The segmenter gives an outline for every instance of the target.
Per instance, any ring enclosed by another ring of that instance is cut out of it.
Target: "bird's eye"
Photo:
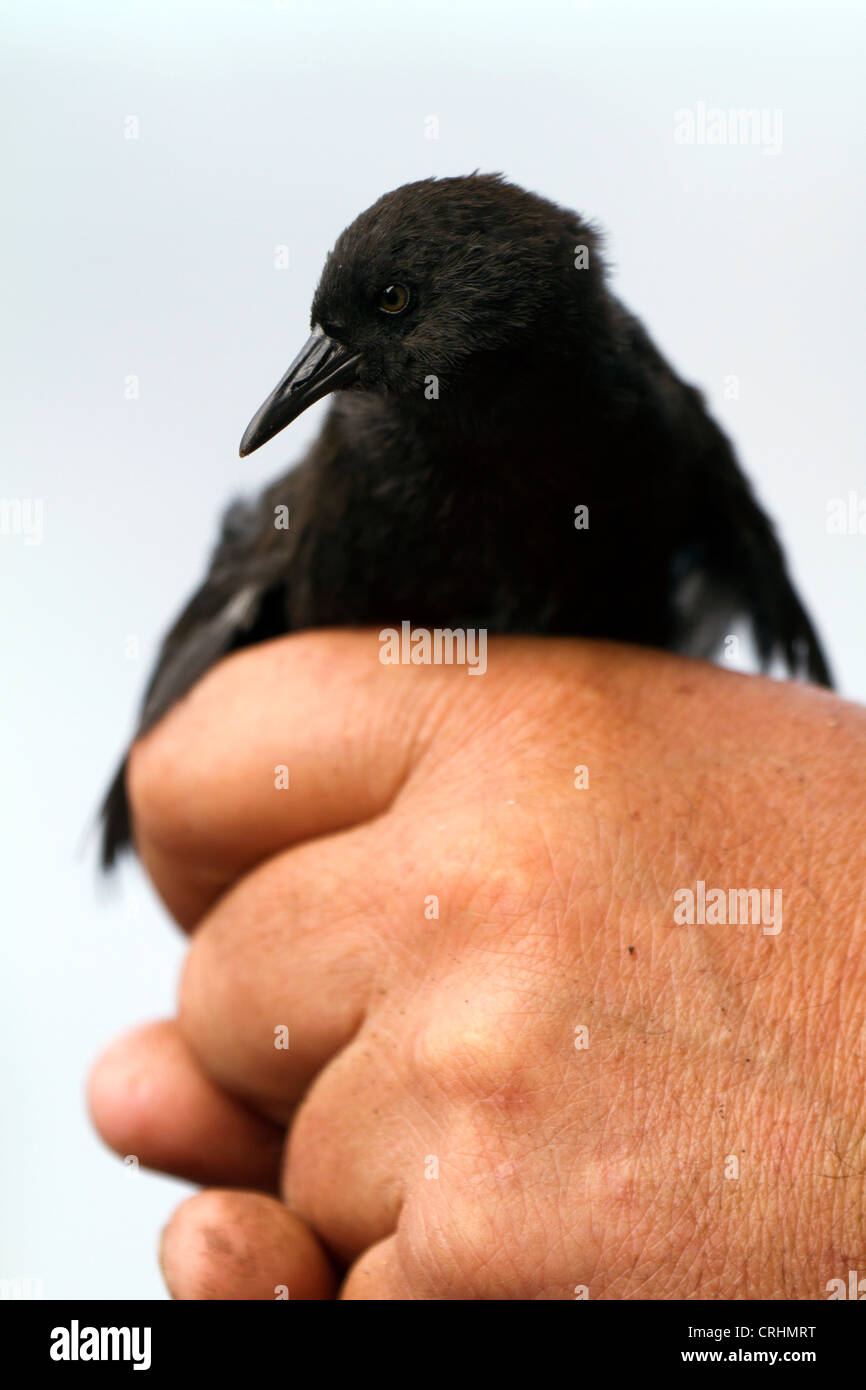
[[[382,290],[378,299],[378,308],[382,311],[389,314],[396,314],[402,312],[406,307],[409,301],[409,292],[407,288],[398,284],[392,284]]]

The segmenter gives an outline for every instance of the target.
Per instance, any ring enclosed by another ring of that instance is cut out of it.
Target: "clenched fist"
[[[139,853],[170,912],[193,933],[176,1018],[116,1043],[95,1068],[91,1106],[111,1145],[211,1188],[179,1209],[164,1238],[162,1262],[177,1297],[401,1299],[818,1298],[864,1249],[866,913],[866,714],[832,696],[642,650],[576,641],[492,640],[482,679],[458,667],[382,666],[375,632],[292,635],[227,659],[133,751],[129,780]]]

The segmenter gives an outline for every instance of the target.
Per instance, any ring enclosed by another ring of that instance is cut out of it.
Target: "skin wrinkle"
[[[489,1253],[478,1246],[480,1227],[490,1228],[490,1219],[478,1205],[471,1207],[472,1222],[465,1220],[466,1204],[459,1208],[448,1205],[440,1187],[436,1186],[431,1203],[407,1205],[405,1234],[398,1229],[398,1240],[403,1234],[403,1246],[410,1258],[418,1295],[422,1297],[428,1290],[431,1297],[449,1297],[456,1280],[454,1265],[448,1262],[448,1249],[453,1243],[447,1233],[450,1225],[460,1229],[462,1249],[460,1258],[480,1273],[485,1263],[495,1257],[496,1247]],[[446,1263],[440,1267],[439,1258],[444,1255]],[[462,1193],[457,1191],[454,1195],[458,1201]]]

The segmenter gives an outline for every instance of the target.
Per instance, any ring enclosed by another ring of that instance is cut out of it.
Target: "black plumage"
[[[640,324],[609,292],[597,231],[577,215],[490,174],[412,183],[385,195],[340,234],[313,298],[310,341],[249,426],[240,452],[252,452],[323,395],[336,391],[320,434],[303,461],[251,503],[237,503],[228,511],[208,575],[164,641],[138,726],[144,732],[219,658],[233,649],[292,630],[336,625],[484,627],[491,633],[575,634],[710,655],[738,618],[750,619],[762,663],[780,655],[790,672],[831,684],[821,645],[788,575],[782,550],[723,433],[708,414],[700,393],[676,376]],[[108,866],[131,837],[122,766],[104,802],[103,863]],[[588,526],[574,526],[577,507],[587,507]]]

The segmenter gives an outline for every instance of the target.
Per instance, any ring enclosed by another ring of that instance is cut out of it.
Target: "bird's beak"
[[[349,385],[356,379],[361,354],[353,353],[330,337],[317,325],[309,338],[278,385],[257,411],[247,428],[240,444],[240,456],[245,457],[267,442],[301,414],[309,406],[334,390]]]

